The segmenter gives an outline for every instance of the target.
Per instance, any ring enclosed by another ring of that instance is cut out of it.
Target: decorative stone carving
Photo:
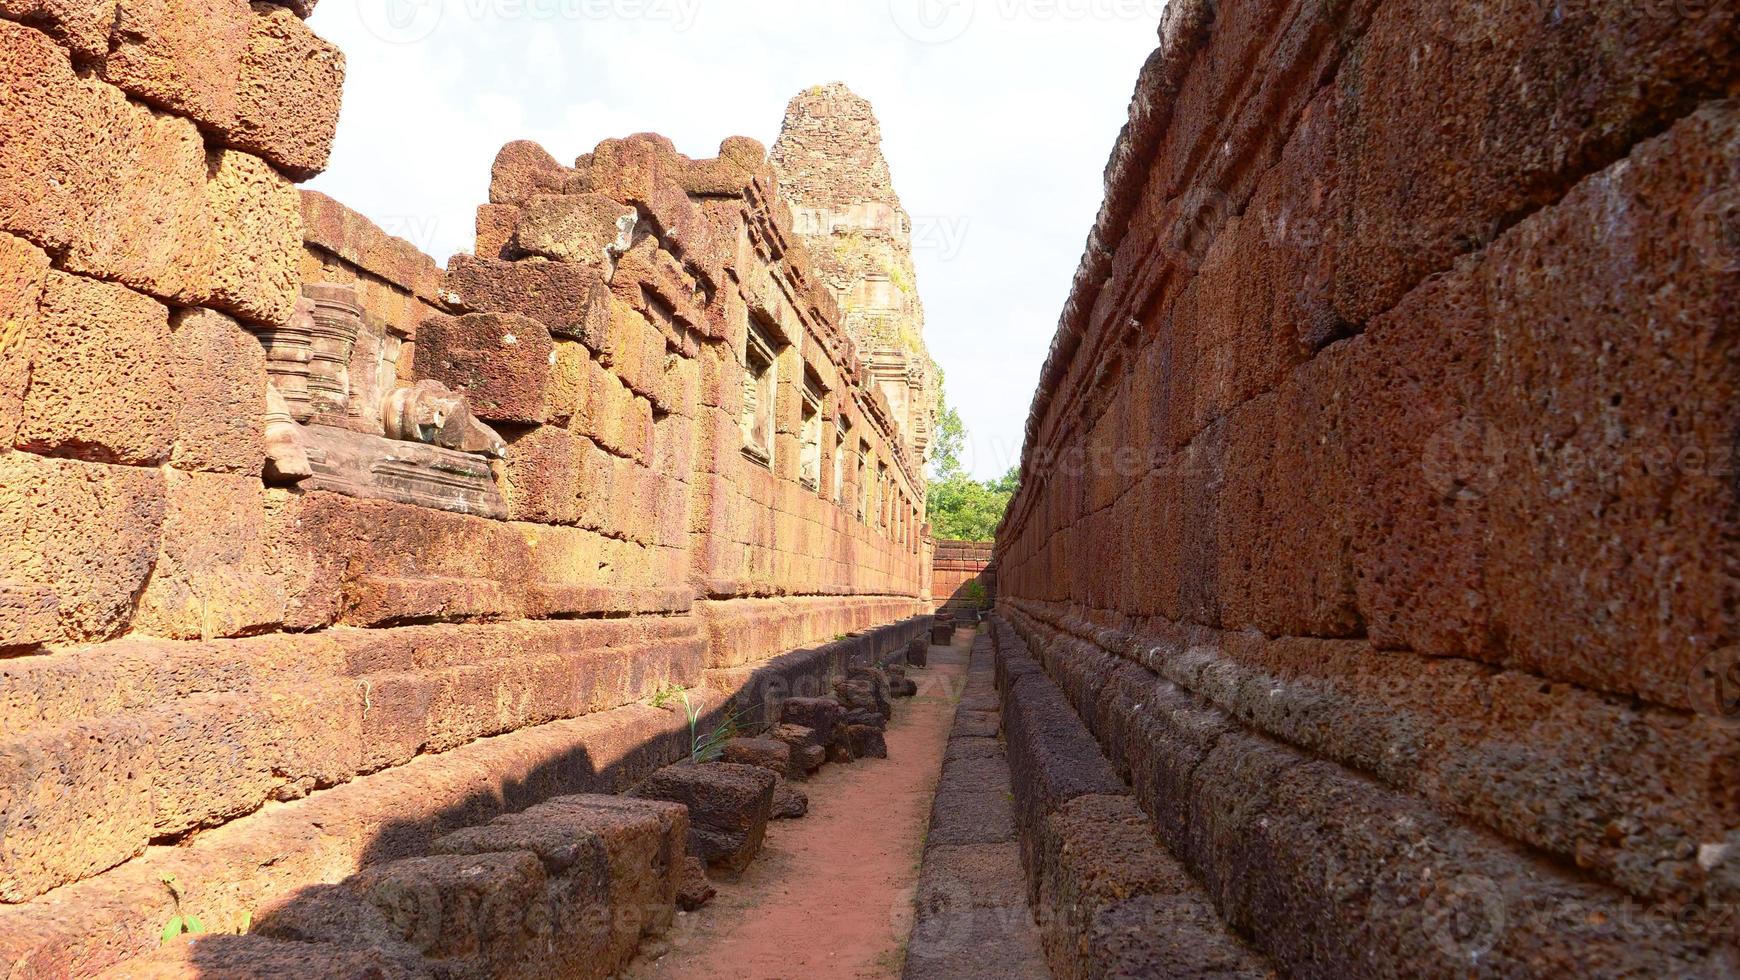
[[[506,445],[498,434],[474,416],[464,396],[453,392],[440,382],[425,379],[410,387],[398,388],[389,394],[383,404],[383,422],[387,438],[429,444],[462,452],[503,459]]]
[[[268,481],[277,483],[296,482],[313,475],[306,451],[302,427],[296,423],[290,407],[274,382],[269,381],[267,388],[267,404],[265,422],[266,466],[265,476]]]
[[[278,392],[291,419],[297,422],[307,421],[314,413],[310,402],[309,379],[314,327],[314,305],[311,300],[303,299],[297,302],[295,312],[289,322],[281,326],[257,327],[254,331],[266,351],[268,376],[271,384]]]
[[[488,460],[506,455],[502,437],[476,418],[464,396],[429,380],[406,387],[398,386],[398,359],[403,340],[383,324],[368,321],[354,288],[340,284],[306,285],[294,319],[287,325],[257,331],[267,351],[268,373],[266,436],[268,455],[265,477],[270,482],[367,498],[389,500],[494,518],[505,518],[507,510]]]
[[[346,417],[351,395],[350,364],[357,337],[362,325],[362,309],[354,288],[340,285],[306,285],[302,291],[313,307],[308,386],[310,404],[318,416]]]

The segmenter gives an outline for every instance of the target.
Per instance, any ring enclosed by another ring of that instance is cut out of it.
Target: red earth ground
[[[953,648],[932,647],[929,669],[912,671],[920,696],[898,703],[886,736],[891,758],[828,766],[800,786],[810,797],[807,817],[771,824],[761,856],[737,881],[714,881],[719,896],[697,913],[681,914],[663,944],[649,944],[625,975],[630,980],[706,980],[814,980],[900,977],[913,900],[935,787],[965,672],[964,631]]]

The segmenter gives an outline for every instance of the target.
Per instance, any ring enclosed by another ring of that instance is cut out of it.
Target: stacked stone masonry
[[[381,860],[427,856],[440,836],[567,793],[618,793],[687,750],[682,712],[646,704],[657,693],[685,687],[713,713],[826,690],[852,666],[900,656],[929,611],[921,452],[870,375],[799,238],[763,146],[737,137],[715,159],[689,160],[656,135],[607,141],[569,167],[524,142],[503,149],[479,214],[477,249],[442,266],[337,202],[294,185],[324,168],[338,120],[345,58],[302,23],[313,3],[180,2],[0,3],[0,427],[0,974],[17,978],[92,974],[153,949],[174,907],[161,877],[175,875],[186,907],[218,932],[315,885],[332,885]],[[808,400],[819,399],[820,425],[805,428]],[[772,361],[753,374],[757,342]]]
[[[1740,101],[1740,12],[1733,6],[1435,0],[1173,0],[1107,172],[1107,200],[1092,233],[1029,417],[1021,488],[998,534],[999,612],[1067,697],[1174,857],[1205,888],[1220,916],[1284,973],[1306,975],[1726,975],[1740,959],[1732,911],[1740,897],[1740,751],[1732,687],[1740,629],[1740,490],[1733,459],[1740,422]]]
[[[993,542],[979,542],[936,540],[932,562],[932,595],[938,611],[946,611],[957,617],[989,608],[996,595],[996,576]]]

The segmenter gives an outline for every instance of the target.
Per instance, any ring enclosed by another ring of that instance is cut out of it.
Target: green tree
[[[960,457],[965,445],[966,431],[958,414],[942,397],[940,405],[932,463],[933,476],[928,489],[928,512],[935,537],[943,539],[977,541],[992,540],[1019,482],[1019,469],[1012,469],[1002,478],[986,481],[973,480],[961,464]]]

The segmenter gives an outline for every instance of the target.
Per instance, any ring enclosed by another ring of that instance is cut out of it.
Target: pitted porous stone
[[[760,767],[720,763],[669,766],[651,775],[634,790],[635,796],[683,804],[689,812],[689,851],[712,867],[730,873],[743,872],[758,854],[774,804],[774,791],[780,777]]]
[[[776,785],[774,795],[772,813],[773,819],[796,819],[807,815],[810,801],[805,793],[782,779]]]
[[[787,698],[781,706],[781,718],[784,723],[811,729],[818,743],[826,746],[834,743],[834,729],[845,720],[846,709],[840,702],[832,698]]]
[[[792,749],[787,743],[773,738],[736,738],[728,741],[722,746],[722,761],[735,764],[758,766],[783,777],[787,775],[791,767]]]

